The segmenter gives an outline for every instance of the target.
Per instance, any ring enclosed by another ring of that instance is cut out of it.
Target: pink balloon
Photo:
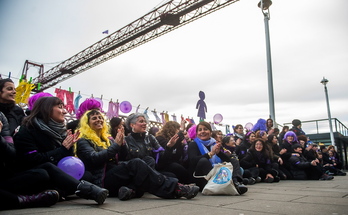
[[[68,156],[63,158],[59,161],[57,166],[66,173],[70,175],[75,178],[75,179],[80,180],[84,174],[85,170],[85,168],[84,164],[79,158],[72,156]]]
[[[219,124],[223,119],[223,116],[220,114],[215,114],[213,118],[215,124]]]
[[[243,127],[249,131],[253,128],[253,124],[249,122],[244,126],[246,127]]]
[[[132,106],[130,102],[126,101],[124,101],[120,103],[120,107],[119,107],[122,112],[124,113],[128,113],[132,110]]]

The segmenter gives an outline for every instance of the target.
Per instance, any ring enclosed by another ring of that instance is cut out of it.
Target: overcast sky
[[[198,123],[196,104],[199,99],[199,91],[204,91],[207,108],[207,121],[212,121],[215,114],[220,113],[224,118],[221,123],[230,125],[254,123],[260,118],[268,119],[269,113],[266,50],[264,21],[262,12],[257,6],[258,0],[241,0],[235,3],[186,25],[56,85],[47,91],[53,94],[55,88],[69,89],[83,96],[82,101],[91,96],[98,97],[103,96],[104,110],[107,111],[109,100],[128,101],[133,105],[133,112],[139,104],[141,113],[148,107],[150,119],[155,119],[150,111],[155,109],[159,112],[166,111],[171,115],[191,117]],[[348,126],[348,0],[274,0],[270,10],[271,19],[269,22],[270,30],[276,122],[280,124],[288,123],[297,118],[303,121],[328,118],[323,84],[319,84],[324,76],[329,80],[328,88],[332,118],[337,118]],[[101,33],[106,30],[112,33],[148,13],[164,1],[158,0],[98,0],[0,0],[0,70],[3,77],[7,77],[10,71],[13,78],[20,78],[25,60],[41,63],[45,64],[45,71],[107,36]],[[28,74],[35,77],[39,74],[35,69],[31,69]]]

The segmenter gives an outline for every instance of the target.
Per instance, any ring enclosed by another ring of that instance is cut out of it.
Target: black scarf
[[[59,123],[50,118],[50,120],[47,124],[41,119],[35,117],[34,119],[33,117],[33,122],[35,127],[41,130],[46,134],[53,138],[57,144],[61,145],[63,141],[66,137],[67,130],[65,124],[63,123]]]

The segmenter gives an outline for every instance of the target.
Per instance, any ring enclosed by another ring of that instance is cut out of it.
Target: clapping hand
[[[78,130],[73,134],[71,130],[69,129],[67,132],[67,136],[64,140],[62,144],[65,148],[69,150],[78,140],[79,139],[80,131]]]
[[[122,125],[122,127],[117,129],[117,133],[115,138],[115,142],[120,146],[124,143],[124,128]]]

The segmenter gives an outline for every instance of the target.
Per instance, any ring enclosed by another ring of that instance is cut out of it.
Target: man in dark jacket
[[[290,157],[289,161],[291,165],[291,173],[292,173],[295,180],[308,180],[306,179],[313,180],[331,180],[335,177],[329,176],[323,173],[323,169],[318,165],[319,161],[318,159],[310,161],[309,161],[303,156],[302,151],[303,150],[300,144],[294,144],[292,147],[293,152],[291,157]]]
[[[292,122],[293,127],[289,130],[292,131],[297,135],[295,136],[306,135],[304,131],[303,131],[301,127],[302,125],[301,121],[297,119],[294,119]]]

